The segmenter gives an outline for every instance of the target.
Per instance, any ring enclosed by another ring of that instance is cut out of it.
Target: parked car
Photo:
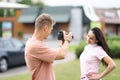
[[[24,51],[25,45],[21,40],[14,38],[0,38],[0,72],[4,72],[8,70],[9,67],[17,66],[18,65],[25,64],[24,55]]]

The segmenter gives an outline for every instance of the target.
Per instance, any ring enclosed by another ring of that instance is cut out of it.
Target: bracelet
[[[72,41],[66,40],[64,41],[67,41],[69,43]]]

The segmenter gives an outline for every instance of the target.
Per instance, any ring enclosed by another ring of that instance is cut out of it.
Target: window
[[[12,37],[12,26],[13,28],[12,22],[2,22],[2,37]]]
[[[8,40],[3,40],[4,47],[7,48],[13,48],[13,46],[10,40],[6,39]]]
[[[1,39],[0,42],[0,48],[3,48],[3,44]]]
[[[115,17],[115,13],[113,12],[106,11],[104,14],[105,17],[114,18]]]
[[[12,42],[15,48],[20,48],[24,45],[21,41],[16,39],[12,39]]]

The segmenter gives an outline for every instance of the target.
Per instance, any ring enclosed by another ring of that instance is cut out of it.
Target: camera
[[[63,31],[59,31],[58,34],[58,40],[64,40],[64,36]],[[68,33],[69,35],[69,33],[65,31],[66,36]],[[72,37],[73,39],[73,36]]]

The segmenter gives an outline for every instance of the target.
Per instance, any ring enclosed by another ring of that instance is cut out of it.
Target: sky
[[[52,6],[75,6],[88,5],[89,4],[95,7],[102,8],[120,8],[120,0],[43,0],[45,4],[45,5]]]

